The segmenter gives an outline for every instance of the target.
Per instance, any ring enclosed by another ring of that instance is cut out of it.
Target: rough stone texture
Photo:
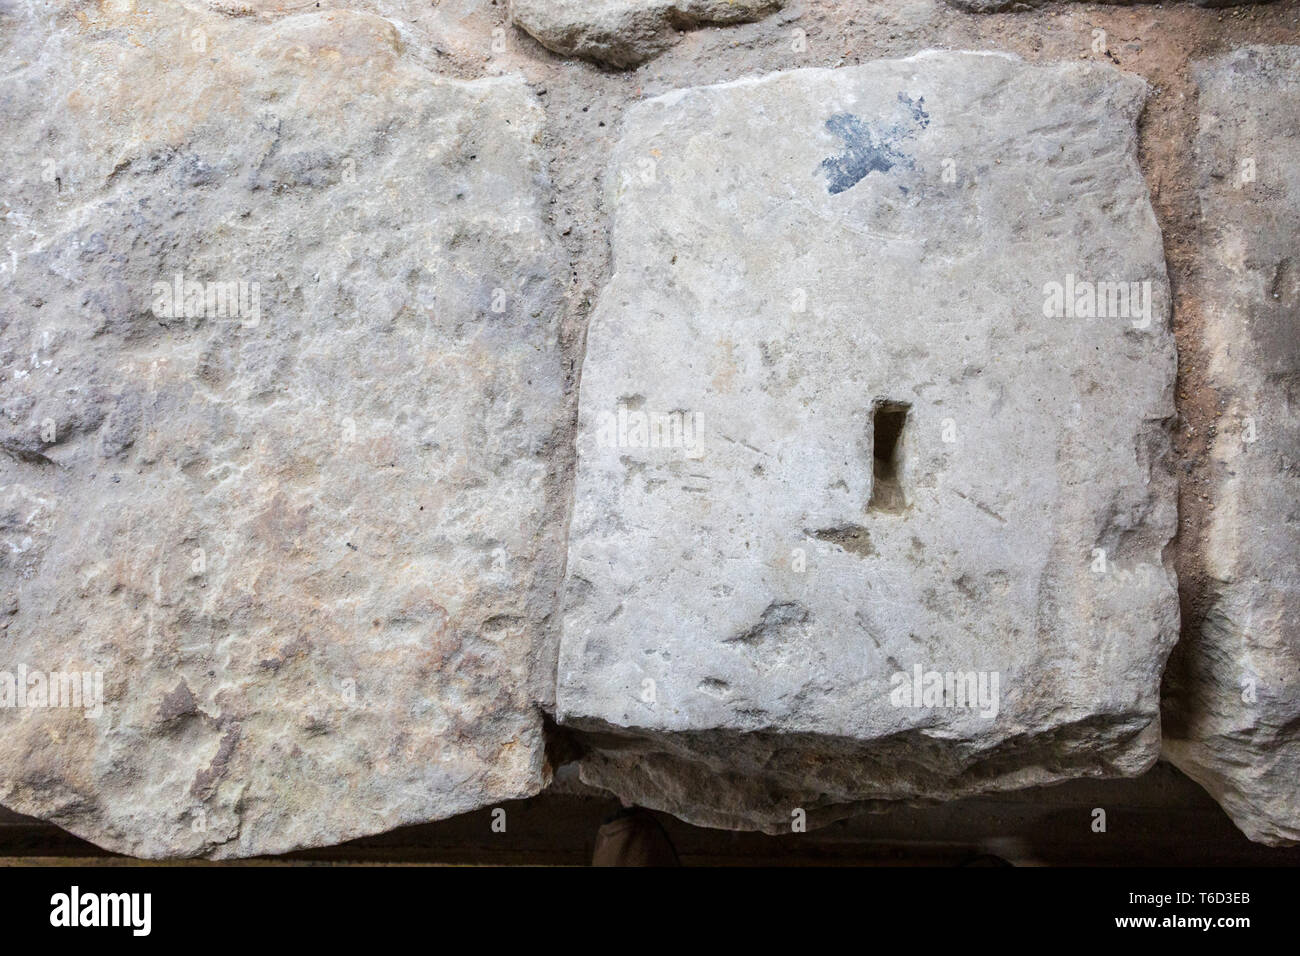
[[[1216,475],[1210,494],[1215,506],[1203,547],[1211,581],[1210,606],[1171,660],[1165,704],[1168,726],[1164,752],[1175,764],[1207,788],[1251,840],[1282,845],[1300,841],[1300,533],[1300,221],[1300,47],[1254,47],[1195,65],[1201,123],[1196,148],[1203,219],[1201,274],[1197,277],[1221,415],[1211,451]]]
[[[756,20],[779,9],[785,0],[510,0],[510,13],[512,21],[552,51],[568,56],[579,56],[623,68],[635,67],[661,53],[672,44],[677,31],[705,24],[730,24]]]
[[[0,286],[0,618],[0,670],[102,671],[105,703],[98,720],[69,709],[0,708],[0,804],[48,819],[105,847],[145,856],[239,856],[338,841],[534,793],[545,783],[540,708],[552,695],[555,649],[549,619],[559,573],[563,499],[553,471],[568,428],[556,338],[558,258],[542,226],[541,108],[520,79],[443,80],[408,59],[398,28],[378,16],[339,11],[288,16],[270,24],[171,3],[3,6],[4,270]],[[258,282],[259,310],[236,317],[157,314],[154,283],[188,280]]]
[[[1052,0],[946,0],[953,6],[964,11],[974,13],[994,13],[1010,11],[1019,11],[1051,5]],[[1271,3],[1276,0],[1189,0],[1197,6],[1212,8],[1222,8],[1246,5]],[[1095,0],[1107,4],[1158,4],[1163,0]]]
[[[1189,277],[1202,256],[1191,157],[1197,103],[1187,64],[1248,43],[1292,44],[1300,29],[1300,2],[1289,0],[1213,12],[1185,2],[1151,5],[1056,3],[1037,9],[1018,3],[1012,16],[971,16],[940,0],[893,2],[790,2],[778,14],[752,23],[664,36],[675,42],[645,70],[610,70],[583,60],[550,55],[524,32],[511,28],[506,4],[479,0],[186,0],[157,4],[109,0],[99,3],[64,0],[37,5],[0,0],[0,50],[6,51],[0,93],[49,43],[45,28],[32,29],[28,17],[38,11],[71,11],[89,37],[109,22],[132,24],[131,53],[154,56],[156,72],[137,66],[130,75],[135,86],[190,90],[203,87],[202,76],[233,50],[229,44],[210,45],[206,57],[192,58],[171,12],[182,7],[196,14],[218,10],[238,17],[239,26],[264,26],[309,10],[350,18],[349,9],[377,14],[396,24],[402,73],[417,63],[437,74],[466,79],[517,72],[525,75],[548,109],[541,144],[554,188],[547,214],[564,248],[572,302],[562,325],[561,348],[568,378],[580,366],[588,303],[609,279],[606,205],[601,197],[599,168],[611,149],[628,104],[677,89],[803,66],[839,66],[906,55],[925,48],[1006,50],[1043,62],[1087,59],[1113,62],[1146,78],[1151,90],[1140,127],[1141,159],[1164,238],[1176,300],[1174,325],[1180,348],[1179,409],[1180,534],[1176,547],[1185,625],[1195,629],[1203,591],[1200,527],[1215,512],[1204,440],[1220,427],[1218,400],[1203,378],[1201,294]],[[634,742],[625,733],[612,742],[599,740],[613,767],[635,786],[642,775],[662,789],[690,782],[670,754],[687,754],[685,768],[707,782],[702,793],[718,805],[731,798],[738,818],[751,819],[754,801],[785,799],[772,778],[812,779],[819,793],[835,794],[834,744],[821,734],[802,750],[791,749],[793,734],[771,733],[771,757],[761,750],[758,733],[737,733],[745,748],[728,754],[729,740],[717,732],[705,732],[701,743],[682,734]],[[9,185],[0,204],[0,265],[13,262],[31,240],[9,241],[22,224],[12,216],[31,209],[23,191],[44,174],[44,159],[57,158],[58,191],[68,184],[67,170],[80,164],[75,148],[46,155],[39,138],[33,145],[26,118],[32,106],[14,112],[6,99],[0,122],[6,134],[5,152],[20,157],[5,173]],[[91,105],[112,99],[102,88],[106,67],[73,54],[56,82],[46,82],[48,109],[67,102],[68,75],[87,81],[77,96],[92,96]],[[44,279],[19,275],[25,295],[62,296],[65,279],[47,273]],[[0,375],[11,389],[10,377],[30,370],[31,353],[17,354],[0,344]],[[0,624],[14,621],[19,596],[0,570]],[[15,291],[0,278],[0,330],[25,313],[10,307]],[[178,716],[192,690],[169,687],[158,712]],[[13,543],[5,530],[0,535],[6,560],[39,538],[25,534]],[[269,718],[245,721],[250,733],[280,734],[280,724]],[[872,749],[895,767],[916,750],[904,739],[894,754]],[[327,218],[309,227],[327,246],[335,221]],[[163,124],[171,99],[162,94],[147,103]],[[358,289],[374,280],[362,273],[373,268],[382,283],[383,270],[368,260],[355,276]],[[234,33],[246,64],[255,33]],[[841,772],[846,801],[855,797],[854,770]],[[23,455],[33,433],[22,427],[12,448]],[[808,39],[806,50],[792,49],[791,30],[797,26]],[[613,745],[644,748],[644,761],[613,751]],[[388,59],[376,57],[366,63],[377,83]],[[0,670],[14,665],[0,630]],[[562,506],[549,511],[556,535],[564,529]],[[290,765],[278,778],[286,792],[297,784]],[[276,699],[264,694],[255,702],[262,712],[274,712]],[[162,36],[147,24],[166,17],[173,32]],[[148,242],[166,246],[175,232],[164,217],[164,235]],[[1166,709],[1165,723],[1178,741],[1177,713]],[[9,514],[17,501],[0,507],[0,523],[18,524]],[[211,102],[210,123],[220,126],[222,103]],[[1093,47],[1093,30],[1106,30],[1106,48]],[[861,747],[848,740],[843,751],[862,762]],[[603,755],[589,757],[586,772],[593,779]],[[269,320],[271,288],[263,281],[265,322]],[[365,422],[352,414],[357,433],[368,441]],[[851,546],[862,538],[848,530],[839,540]],[[568,492],[549,488],[550,502],[561,502]],[[188,65],[184,74],[169,68],[179,56]],[[219,559],[206,547],[208,576]],[[192,555],[174,557],[178,569],[189,566]],[[729,775],[729,789],[717,788],[718,775]],[[136,112],[135,121],[150,123],[149,111]],[[54,447],[50,457],[60,458],[68,449]],[[0,482],[8,486],[14,471],[5,471]],[[35,453],[44,455],[45,442],[34,442]],[[292,269],[314,261],[298,256]],[[1261,772],[1261,786],[1277,779]],[[142,103],[137,89],[127,102]],[[74,206],[86,197],[63,198]],[[215,26],[208,38],[226,34]],[[228,63],[214,73],[227,76]],[[423,215],[418,201],[411,215]],[[244,738],[239,749],[256,745]],[[1269,108],[1265,97],[1254,108]],[[636,164],[628,175],[644,173]]]
[[[591,319],[580,399],[579,450],[557,697],[559,719],[595,736],[583,779],[697,823],[788,830],[792,806],[824,814],[858,801],[935,798],[1088,775],[1136,775],[1157,758],[1159,676],[1179,628],[1175,591],[1162,554],[1174,530],[1174,483],[1166,460],[1175,362],[1161,241],[1136,158],[1135,123],[1146,93],[1142,80],[1099,65],[1030,66],[1008,56],[935,53],[836,71],[806,70],[668,94],[630,108],[608,172],[614,272]],[[892,675],[924,671],[997,672],[1001,693],[995,718],[964,709],[894,707]],[[1149,283],[1151,319],[1044,317],[1045,285],[1067,279]],[[897,447],[894,488],[872,451],[886,441],[880,401],[910,404]],[[677,447],[644,447],[632,415],[673,415],[686,426]]]

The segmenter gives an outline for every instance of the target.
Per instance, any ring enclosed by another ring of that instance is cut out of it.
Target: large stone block
[[[1210,521],[1200,551],[1210,588],[1202,620],[1189,632],[1171,662],[1166,698],[1166,754],[1179,768],[1204,785],[1251,840],[1291,845],[1300,839],[1300,486],[1300,172],[1300,47],[1255,47],[1195,65],[1200,125],[1196,147],[1202,219],[1197,290],[1211,362],[1208,374],[1221,408],[1211,449]]]
[[[1012,11],[1020,11],[1045,6],[1052,0],[947,0],[952,5],[969,13],[994,13]],[[1189,0],[1197,6],[1213,8],[1219,8],[1269,3],[1274,0]],[[1104,4],[1127,5],[1134,3],[1159,3],[1161,0],[1098,0]]]
[[[561,299],[555,251],[542,224],[541,110],[519,77],[462,82],[436,78],[404,54],[398,28],[378,16],[340,11],[294,15],[266,25],[172,4],[127,3],[5,9],[1,154],[8,179],[0,304],[0,594],[0,667],[10,678],[0,718],[0,804],[50,820],[105,847],[145,856],[239,856],[334,842],[536,793],[545,778],[540,706],[552,697],[555,643],[547,626],[559,577],[563,499],[556,472],[568,430],[556,330]],[[42,706],[37,684],[18,696],[18,674],[32,682],[60,672],[102,681],[102,709]]]
[[[1135,153],[1145,82],[1105,65],[1030,65],[1004,55],[934,53],[840,70],[804,70],[671,93],[631,108],[608,174],[615,270],[592,318],[581,386],[579,452],[557,697],[560,720],[595,734],[586,779],[698,823],[788,829],[793,806],[815,812],[858,801],[945,797],[1082,776],[1139,774],[1158,756],[1160,674],[1179,627],[1174,585],[1163,556],[1175,523],[1174,485],[1167,459],[1175,362],[1162,243]]]

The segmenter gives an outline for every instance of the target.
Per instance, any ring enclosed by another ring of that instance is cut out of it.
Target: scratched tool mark
[[[924,107],[924,96],[914,100],[900,91],[898,99],[903,114],[902,118],[887,124],[864,121],[853,114],[845,112],[833,114],[826,122],[826,129],[845,141],[842,154],[824,159],[818,167],[828,175],[827,189],[831,196],[848,190],[872,172],[885,173],[897,166],[913,168],[913,158],[900,149],[901,143],[929,125],[930,118]],[[907,188],[899,186],[906,194]]]

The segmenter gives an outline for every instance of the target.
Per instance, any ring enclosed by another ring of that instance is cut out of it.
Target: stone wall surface
[[[568,760],[589,784],[704,825],[778,832],[859,812],[1080,777],[1132,776],[1163,754],[1204,785],[1253,840],[1297,841],[1296,420],[1299,0],[1214,10],[1183,2],[1127,7],[1062,2],[975,14],[944,0],[511,0],[0,0],[0,486],[0,803],[120,851],[148,857],[240,857],[332,843],[536,794]]]

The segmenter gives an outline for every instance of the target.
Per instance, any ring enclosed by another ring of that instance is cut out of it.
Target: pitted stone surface
[[[568,56],[579,56],[623,68],[633,67],[661,53],[672,44],[677,30],[704,24],[730,24],[755,20],[779,10],[785,0],[509,0],[512,21],[552,51]]]
[[[557,257],[542,225],[541,109],[520,78],[446,81],[407,60],[395,25],[373,15],[331,10],[258,23],[171,4],[62,4],[52,14],[5,8],[3,61],[4,271],[0,287],[0,595],[0,671],[99,673],[103,683],[103,713],[15,704],[0,709],[0,804],[50,820],[107,848],[148,856],[241,856],[330,843],[536,793],[545,783],[540,706],[552,697],[555,646],[547,627],[560,567],[561,492],[554,471],[567,420],[555,329],[560,300]],[[233,299],[170,301],[175,278],[233,285]]]
[[[1174,529],[1174,487],[1166,458],[1175,362],[1161,240],[1134,152],[1145,83],[1112,68],[1078,64],[1035,67],[1002,55],[934,53],[847,69],[799,71],[667,94],[630,109],[608,173],[615,271],[592,317],[581,386],[579,452],[557,699],[560,720],[605,736],[584,770],[586,780],[697,822],[788,831],[792,805],[815,811],[859,801],[942,797],[1077,776],[1138,774],[1158,755],[1160,674],[1179,627],[1174,585],[1162,557]],[[993,707],[908,706],[916,667],[924,690],[937,674],[975,674]],[[1100,282],[1136,284],[1125,315],[1114,287],[1100,317],[1087,317],[1085,290]]]
[[[1167,689],[1165,750],[1172,762],[1208,789],[1251,840],[1279,845],[1300,842],[1300,470],[1300,165],[1300,47],[1255,47],[1195,66],[1200,118],[1196,152],[1202,215],[1200,297],[1221,411],[1213,448],[1215,479],[1209,494],[1215,506],[1203,549],[1211,583],[1211,603],[1201,626],[1187,635],[1171,663]]]

